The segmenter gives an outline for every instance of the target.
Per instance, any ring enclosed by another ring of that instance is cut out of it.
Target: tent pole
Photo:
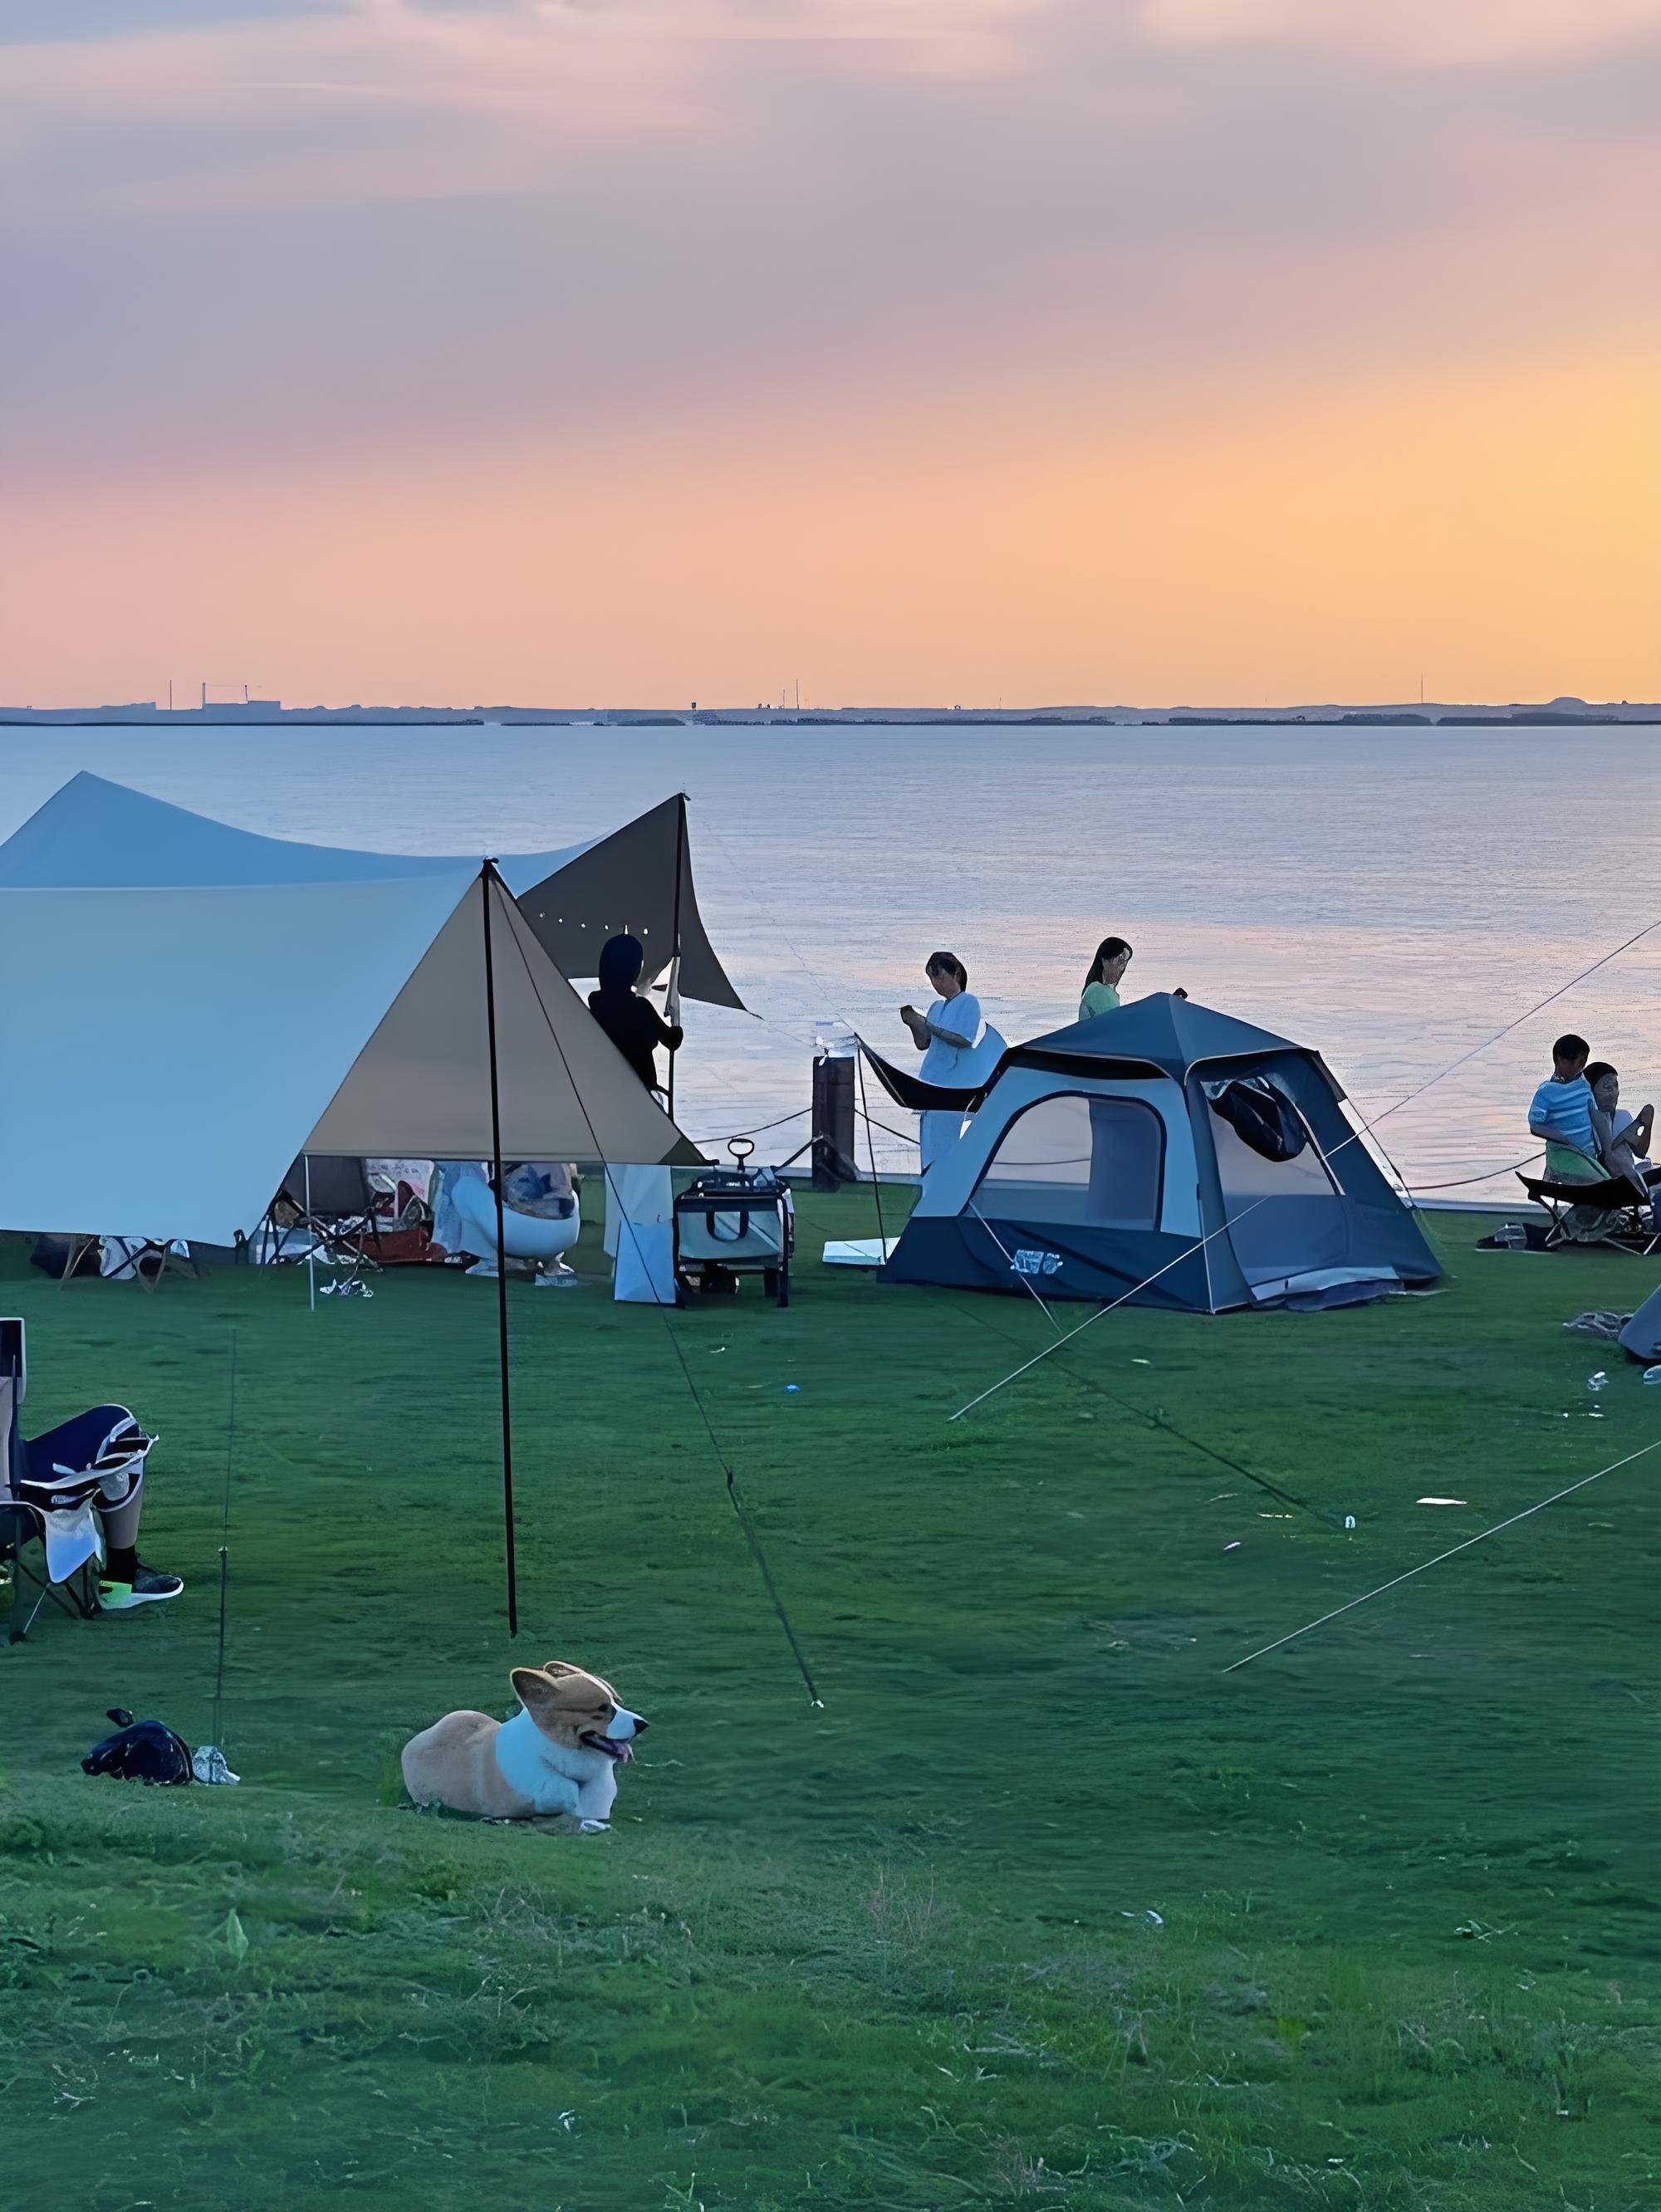
[[[880,1181],[874,1152],[874,1141],[866,1091],[863,1059],[864,1046],[855,1038],[855,1055],[861,1110],[865,1123],[879,1233],[879,1264],[885,1267],[889,1255],[880,1191]]]
[[[309,1310],[314,1312],[316,1295],[315,1275],[315,1233],[313,1223],[309,1162],[309,1154],[303,1155],[304,1193],[307,1219],[307,1232],[309,1239],[307,1253]]]
[[[672,922],[671,975],[678,981],[678,965],[681,947],[681,896],[684,854],[686,839],[686,793],[678,793],[677,838]],[[675,1117],[675,1072],[676,1054],[672,1051],[668,1055],[667,1111],[671,1121]]]
[[[516,1638],[518,1630],[508,1325],[508,1317],[503,1182],[491,916],[491,903],[496,884],[500,880],[494,860],[486,860],[480,875],[492,1141],[492,1165],[496,1204],[497,1292],[506,1583],[509,1634]]]

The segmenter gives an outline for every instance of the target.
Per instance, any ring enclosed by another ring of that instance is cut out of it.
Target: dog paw
[[[586,1834],[609,1832],[610,1827],[609,1821],[593,1819],[583,1819],[580,1824],[580,1832]]]

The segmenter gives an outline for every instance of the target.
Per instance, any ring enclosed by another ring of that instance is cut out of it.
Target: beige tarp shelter
[[[287,1167],[299,1152],[486,1158],[493,1148],[485,919],[490,918],[501,1150],[504,1156],[693,1163],[700,1157],[627,1066],[552,960],[510,883],[479,862],[362,855],[256,838],[83,775],[0,848],[0,964],[6,979],[4,1067],[0,1072],[0,1229],[77,1230],[226,1243],[256,1227]],[[143,830],[164,816],[161,850]]]

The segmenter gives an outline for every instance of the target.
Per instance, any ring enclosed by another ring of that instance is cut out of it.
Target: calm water
[[[1195,997],[1315,1046],[1372,1117],[1661,913],[1654,840],[1661,801],[1661,729],[1635,727],[1528,732],[1092,729],[215,731],[10,730],[0,735],[0,836],[82,766],[246,827],[316,842],[417,851],[501,851],[561,845],[611,827],[679,787],[691,794],[694,873],[711,936],[755,1018],[692,1006],[678,1101],[683,1127],[709,1139],[806,1107],[813,1019],[839,1014],[911,1064],[894,1008],[923,995],[921,958],[937,944],[961,955],[989,1015],[1012,1041],[1073,1019],[1088,953],[1110,931],[1135,943],[1129,995],[1184,983]],[[1379,1133],[1409,1180],[1423,1187],[1501,1168],[1530,1151],[1524,1109],[1554,1034],[1572,1025],[1621,1068],[1633,1107],[1661,1090],[1660,930],[1422,1098],[1389,1115]],[[806,1137],[805,1117],[759,1139],[760,1157],[782,1157]],[[1601,795],[1566,806],[1557,793],[1593,780]],[[879,1136],[879,1160],[899,1166],[907,1146]],[[873,1111],[900,1129],[909,1120],[873,1099]]]

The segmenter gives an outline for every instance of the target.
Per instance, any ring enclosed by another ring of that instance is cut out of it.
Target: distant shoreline
[[[1324,705],[1300,708],[1138,709],[1125,707],[994,710],[982,708],[709,709],[705,710],[590,709],[386,708],[283,708],[273,702],[170,710],[140,702],[125,707],[0,709],[0,728],[215,729],[447,727],[660,729],[669,728],[1007,727],[1013,729],[1067,728],[1500,728],[1638,725],[1661,722],[1661,702],[1598,704],[1563,698],[1542,706],[1445,704],[1355,708]]]

